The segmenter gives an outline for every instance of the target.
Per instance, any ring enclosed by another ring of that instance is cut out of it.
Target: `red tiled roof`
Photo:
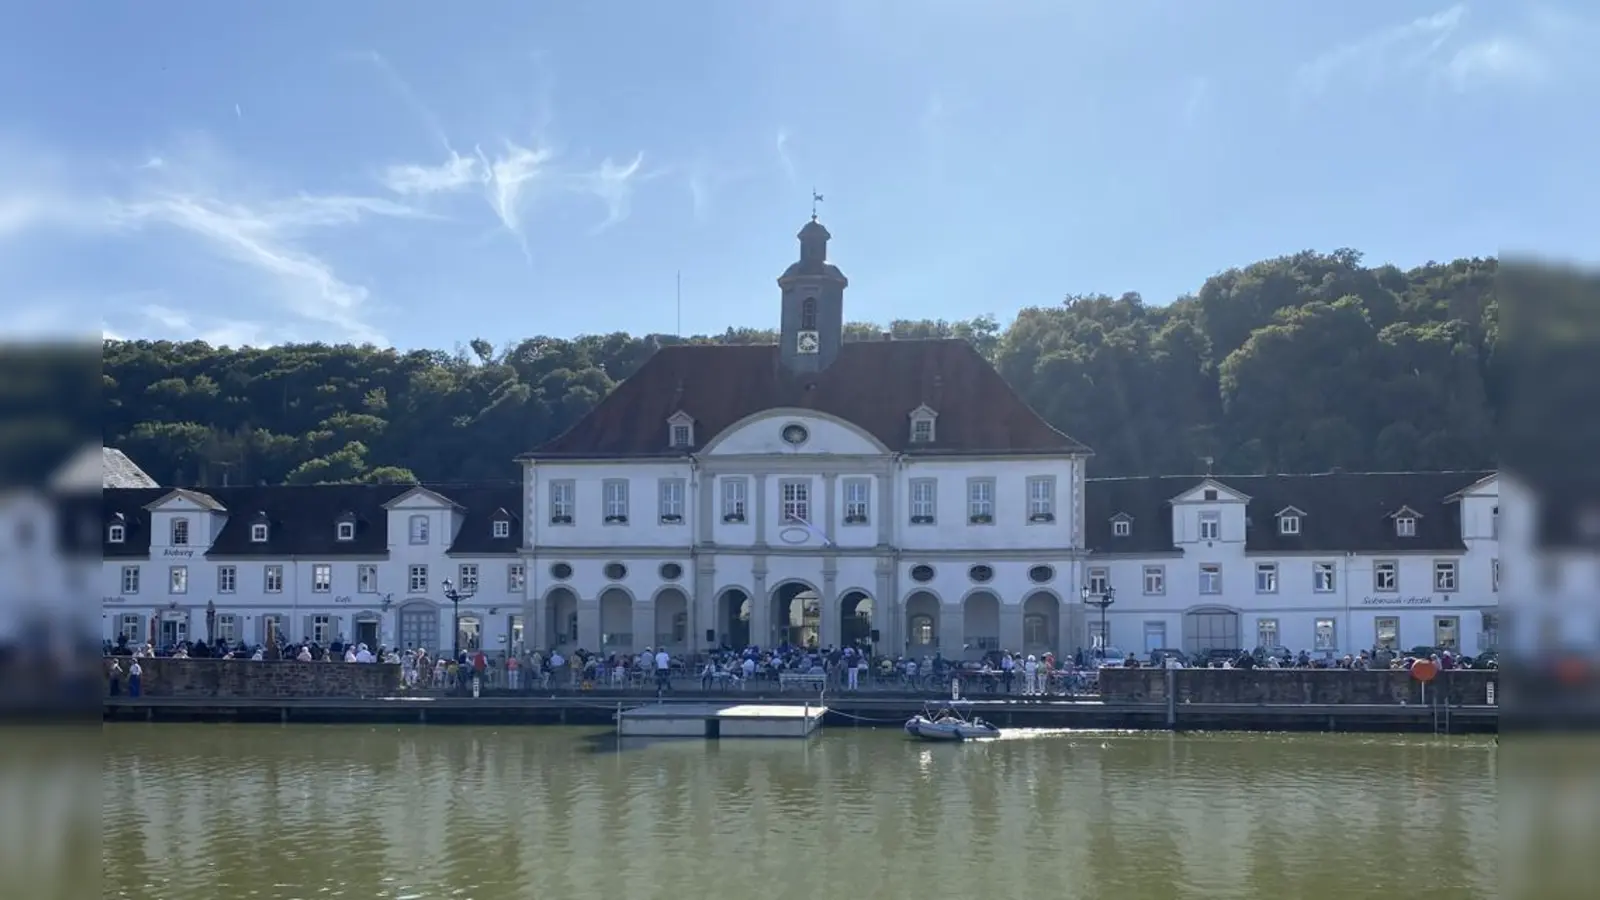
[[[967,341],[955,339],[850,342],[843,345],[835,362],[821,373],[793,373],[780,369],[777,345],[681,345],[662,348],[575,426],[523,458],[681,456],[683,448],[668,448],[667,418],[681,409],[695,419],[696,450],[742,418],[773,408],[811,409],[843,419],[865,429],[893,451],[935,454],[964,453],[1089,453],[1088,448],[1045,423]],[[936,442],[910,445],[909,413],[924,403],[937,413]]]

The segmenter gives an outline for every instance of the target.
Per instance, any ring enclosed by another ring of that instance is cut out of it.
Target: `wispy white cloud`
[[[1369,89],[1375,88],[1388,76],[1399,71],[1414,70],[1438,63],[1443,47],[1460,27],[1467,12],[1465,5],[1456,5],[1435,13],[1381,29],[1361,39],[1334,48],[1302,66],[1295,75],[1293,88],[1302,95],[1318,95],[1336,86],[1343,88],[1353,84]]]
[[[1478,37],[1456,50],[1439,74],[1453,89],[1463,92],[1494,85],[1545,87],[1564,81],[1587,82],[1600,75],[1600,18],[1589,18],[1547,6],[1535,6],[1519,21],[1494,33]]]
[[[632,191],[642,176],[643,152],[638,152],[632,162],[621,166],[606,157],[596,168],[561,167],[555,148],[539,140],[525,144],[502,138],[497,149],[487,151],[481,143],[475,145],[470,156],[458,152],[439,116],[422,100],[406,79],[378,53],[365,55],[383,74],[385,80],[417,115],[446,154],[444,161],[428,163],[407,162],[388,165],[379,176],[382,183],[395,194],[412,198],[470,192],[478,194],[493,211],[501,227],[515,239],[527,259],[532,260],[524,219],[543,187],[557,187],[587,193],[605,205],[606,216],[593,230],[599,232],[625,220],[631,212]],[[540,97],[539,128],[547,127],[550,115],[547,97]]]
[[[775,148],[779,163],[788,181],[793,185],[798,183],[796,168],[789,152],[790,133],[787,128],[780,127],[775,136]]]

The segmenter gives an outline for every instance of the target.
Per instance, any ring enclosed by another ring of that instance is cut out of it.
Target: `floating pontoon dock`
[[[710,739],[723,738],[771,737],[805,738],[819,728],[828,710],[826,706],[773,705],[754,703],[672,703],[641,706],[618,712],[618,732],[623,737],[702,737]]]

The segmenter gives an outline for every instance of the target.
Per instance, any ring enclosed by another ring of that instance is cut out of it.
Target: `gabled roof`
[[[383,504],[385,508],[392,508],[415,497],[421,497],[434,501],[438,506],[461,508],[460,504],[448,497],[420,485],[415,485],[408,487],[392,499]]]
[[[1388,515],[1389,518],[1399,518],[1403,517],[1422,518],[1424,515],[1408,505],[1401,505],[1400,507],[1392,511]],[[1447,496],[1446,501],[1452,499]]]
[[[1294,506],[1288,506],[1278,511],[1274,516],[1280,518],[1288,516],[1303,517],[1307,514],[1304,511]]]
[[[777,345],[679,345],[663,347],[571,429],[521,458],[616,458],[681,456],[685,448],[664,446],[657,424],[681,409],[696,418],[696,446],[703,446],[740,420],[773,408],[811,409],[849,421],[868,432],[893,451],[923,454],[1088,454],[1088,448],[1050,426],[1036,414],[966,340],[953,339],[847,342],[831,366],[819,373],[792,373],[781,366]],[[914,443],[905,424],[907,412],[925,404],[941,411],[935,441]]]
[[[1208,501],[1184,501],[1185,496],[1207,489],[1214,489],[1218,491],[1219,499],[1224,497],[1231,502],[1247,502],[1251,500],[1251,496],[1232,486],[1212,477],[1205,477],[1198,482],[1191,484],[1170,498],[1170,502],[1210,502]],[[1237,481],[1237,478],[1230,478],[1229,481]]]
[[[1134,517],[1128,513],[1120,511],[1111,517],[1111,522],[1125,521],[1130,522],[1134,521]]]
[[[330,484],[303,486],[208,487],[204,490],[234,512],[229,514],[207,555],[221,557],[256,557],[297,556],[304,558],[382,555],[388,551],[388,504],[415,489],[409,485]],[[443,502],[466,511],[449,552],[461,554],[504,552],[521,544],[520,522],[513,516],[510,539],[493,539],[491,517],[498,509],[516,509],[522,498],[522,486],[516,482],[470,485],[427,485],[427,491]],[[110,544],[103,526],[99,528],[102,554],[108,559],[147,558],[150,544],[150,504],[170,492],[161,488],[107,489],[97,498],[102,522],[109,524],[119,513],[126,528],[125,543]],[[357,524],[355,540],[338,541],[336,524],[348,513]],[[262,522],[270,525],[267,542],[251,542],[250,526]]]
[[[1458,552],[1466,549],[1460,534],[1460,506],[1449,499],[1463,487],[1484,477],[1481,471],[1430,473],[1337,473],[1302,475],[1217,476],[1215,480],[1252,497],[1244,509],[1248,524],[1245,549],[1252,552],[1348,552],[1423,551]],[[1157,476],[1151,477],[1088,479],[1085,490],[1087,541],[1092,553],[1172,552],[1172,498],[1181,497],[1197,487],[1194,476]],[[1391,513],[1405,506],[1418,513],[1415,537],[1396,536]],[[1127,538],[1113,536],[1111,521],[1119,511],[1150,521]],[[1280,534],[1276,513],[1291,507],[1304,511],[1300,534]]]
[[[212,512],[227,512],[226,507],[211,495],[190,489],[176,488],[168,490],[155,500],[146,505],[146,509],[153,509],[163,506],[176,498],[186,500]]]

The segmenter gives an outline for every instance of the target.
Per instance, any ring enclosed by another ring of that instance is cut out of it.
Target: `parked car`
[[[1125,667],[1127,660],[1127,654],[1120,649],[1113,647],[1107,647],[1102,650],[1096,651],[1096,668]]]
[[[1225,661],[1231,664],[1237,661],[1245,652],[1239,648],[1214,648],[1204,652],[1199,658],[1196,664],[1203,667],[1211,667],[1220,664]]]
[[[1190,665],[1189,656],[1180,650],[1171,648],[1160,648],[1150,651],[1150,666],[1155,667],[1165,667],[1169,659],[1176,660],[1179,666],[1186,667]]]
[[[1259,646],[1253,650],[1253,654],[1258,662],[1263,662],[1269,658],[1273,658],[1284,664],[1292,663],[1295,658],[1294,654],[1286,647],[1280,646]]]

